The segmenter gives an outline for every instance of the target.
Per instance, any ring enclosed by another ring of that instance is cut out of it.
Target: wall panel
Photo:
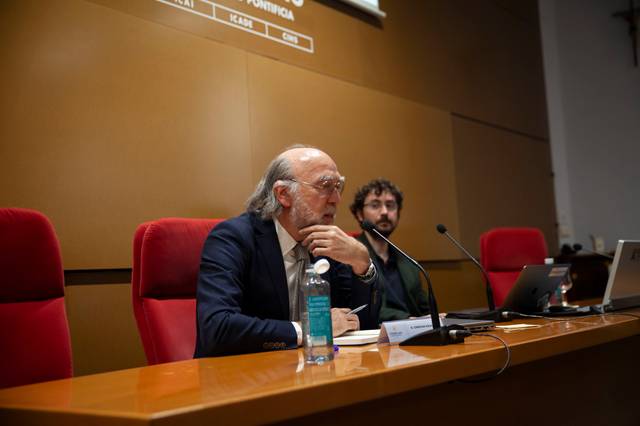
[[[463,244],[474,249],[473,253],[479,253],[479,235],[492,227],[503,226],[525,226],[538,227],[544,232],[549,250],[552,254],[557,252],[553,185],[550,156],[548,143],[523,136],[454,116],[453,124],[458,200],[461,235]]]
[[[308,35],[314,38],[314,52],[309,54],[154,0],[90,0],[143,18],[235,46],[251,52],[364,86],[540,137],[548,137],[536,0],[520,0],[517,6],[494,0],[465,1],[461,0],[381,1],[381,8],[387,12],[387,18],[378,20],[336,0],[305,1],[303,7],[297,8],[282,0],[271,0],[275,4],[286,6],[295,12],[295,22],[290,21],[247,5],[245,0],[216,0],[215,3]]]
[[[364,85],[411,99],[495,125],[509,128],[545,139],[548,135],[539,30],[536,16],[528,16],[537,11],[535,2],[517,2],[524,4],[518,10],[527,20],[493,1],[442,0],[409,2],[389,1],[381,4],[390,17],[384,21],[382,29],[364,25],[360,27],[362,46],[368,52],[364,57]]]
[[[426,106],[297,68],[255,55],[249,55],[249,89],[254,178],[256,182],[271,159],[286,146],[299,142],[313,145],[327,151],[337,162],[340,172],[347,177],[347,185],[339,211],[337,224],[345,229],[357,229],[357,225],[348,209],[356,189],[373,178],[383,176],[395,181],[404,191],[406,202],[401,221],[394,239],[418,259],[450,258],[458,254],[447,244],[443,244],[434,227],[440,221],[446,221],[453,230],[458,229],[450,114]]]
[[[131,260],[131,243],[135,227],[145,220],[171,215],[222,217],[236,214],[252,184],[249,166],[240,168],[250,157],[247,122],[246,57],[244,52],[145,21],[92,3],[66,0],[55,2],[2,2],[4,24],[1,29],[3,66],[0,70],[0,90],[3,94],[0,106],[0,179],[3,183],[0,195],[0,205],[29,207],[41,210],[53,221],[61,241],[65,269],[129,267]]]
[[[487,302],[484,284],[481,274],[477,268],[471,261],[464,260],[458,261],[431,262],[423,263],[423,266],[429,271],[437,300],[439,310],[441,313],[465,309],[483,307],[487,307]]]
[[[133,314],[131,299],[131,284],[110,284],[108,285],[87,285],[66,287],[65,300],[71,336],[74,372],[75,376],[142,366],[147,364],[142,345]]]
[[[267,159],[290,142],[314,143],[333,151],[342,165],[362,156],[363,149],[372,150],[379,156],[350,174],[350,189],[377,173],[396,178],[409,191],[408,204],[397,237],[424,258],[446,258],[453,255],[430,231],[435,222],[444,221],[454,230],[458,224],[455,189],[455,173],[447,111],[489,123],[498,123],[524,134],[546,135],[541,99],[537,29],[527,17],[537,10],[529,6],[512,9],[488,0],[476,2],[437,1],[383,4],[390,17],[380,23],[334,1],[306,2],[300,20],[317,39],[317,51],[311,55],[218,25],[156,1],[94,0],[109,7],[78,0],[62,0],[55,4],[34,2],[2,3],[4,53],[2,119],[3,179],[14,183],[1,194],[1,204],[34,207],[50,215],[59,232],[67,269],[129,267],[130,240],[137,223],[162,216],[230,216],[239,212]],[[353,227],[345,208],[338,223]],[[220,40],[261,54],[250,53],[208,39]]]

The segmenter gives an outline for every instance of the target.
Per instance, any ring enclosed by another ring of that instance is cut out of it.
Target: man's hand
[[[302,243],[314,256],[324,256],[329,257],[339,262],[351,265],[354,272],[359,275],[364,275],[369,267],[370,261],[369,254],[365,246],[354,238],[349,236],[336,226],[332,225],[311,225],[300,230],[299,233],[305,237]]]
[[[347,315],[350,309],[346,308],[332,308],[331,311],[332,324],[333,332],[333,336],[336,337],[341,335],[348,331],[359,330],[359,319],[357,315],[353,314]]]

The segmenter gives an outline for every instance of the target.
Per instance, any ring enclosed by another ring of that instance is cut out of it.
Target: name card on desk
[[[378,343],[388,343],[393,344],[398,343],[423,332],[433,329],[431,318],[421,318],[383,322],[382,324]]]

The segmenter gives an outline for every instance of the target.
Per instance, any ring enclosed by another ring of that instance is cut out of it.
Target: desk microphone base
[[[464,327],[457,325],[453,325],[449,326],[443,326],[437,329],[433,329],[413,336],[399,343],[400,346],[442,346],[452,344],[463,343],[466,336],[469,334]]]

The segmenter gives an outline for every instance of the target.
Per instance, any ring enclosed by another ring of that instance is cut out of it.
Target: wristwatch
[[[354,274],[361,280],[365,282],[371,281],[375,276],[376,273],[376,269],[374,264],[372,260],[370,258],[370,263],[368,268],[366,272],[362,275],[355,273]]]

